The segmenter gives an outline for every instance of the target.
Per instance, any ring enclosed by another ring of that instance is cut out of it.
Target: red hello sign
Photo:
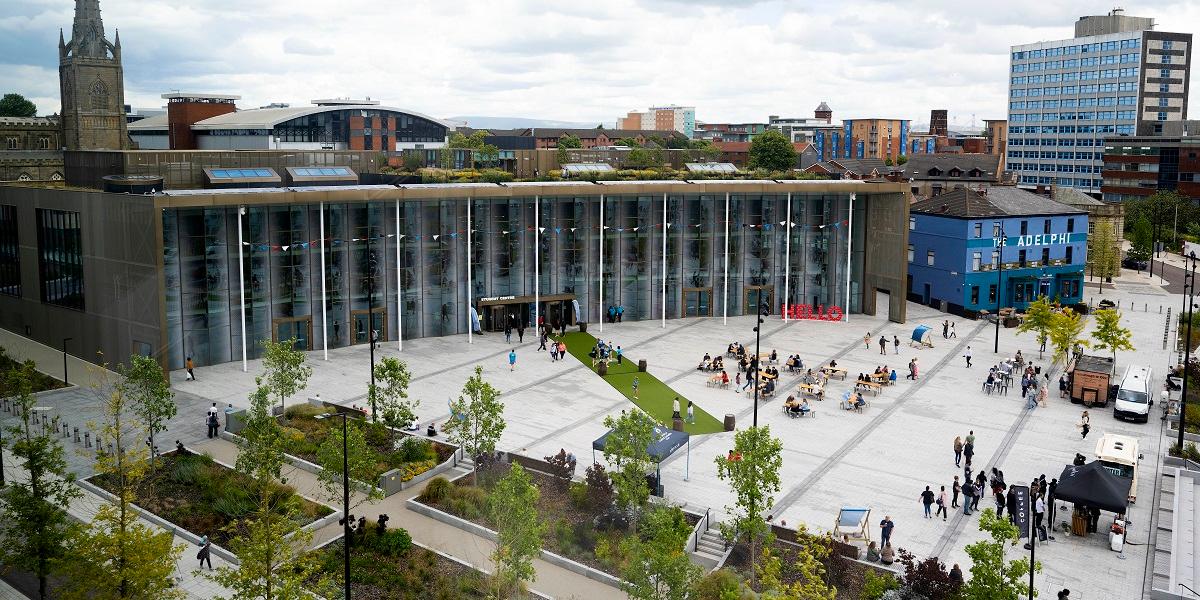
[[[832,306],[817,305],[814,311],[814,306],[809,304],[784,304],[781,308],[781,315],[791,320],[813,320],[836,321],[842,320],[844,313],[840,307],[831,305]]]

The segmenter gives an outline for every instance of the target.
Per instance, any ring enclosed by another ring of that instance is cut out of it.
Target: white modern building
[[[1009,134],[1007,156],[1008,168],[1017,173],[1019,186],[1029,188],[1056,186],[1072,187],[1091,194],[1100,194],[1105,137],[1125,135],[1152,135],[1161,132],[1162,122],[1185,120],[1190,79],[1191,34],[1154,31],[1154,19],[1126,16],[1120,8],[1105,15],[1081,17],[1076,23],[1074,38],[1012,46],[1009,74]]]

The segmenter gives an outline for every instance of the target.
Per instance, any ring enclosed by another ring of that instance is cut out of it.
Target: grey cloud
[[[283,49],[284,53],[289,54],[316,56],[331,55],[334,53],[333,48],[317,44],[307,39],[295,37],[289,37],[283,41]]]

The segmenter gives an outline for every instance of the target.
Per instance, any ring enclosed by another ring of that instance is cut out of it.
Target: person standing
[[[1044,408],[1047,407],[1047,387],[1049,387],[1045,384],[1038,386],[1037,397],[1037,401],[1039,406]]]
[[[1086,409],[1081,416],[1081,421],[1079,426],[1081,431],[1082,437],[1081,439],[1085,439],[1088,434],[1090,430],[1090,418],[1089,413]]]
[[[976,439],[973,430],[969,430],[969,432],[965,439],[965,443],[969,444],[974,445]]]
[[[213,569],[210,556],[210,546],[211,544],[207,536],[203,536],[199,543],[200,549],[196,556],[199,561],[199,565],[198,568],[203,568],[206,562],[210,571]]]
[[[523,324],[519,324],[517,328],[517,331],[519,339],[519,343],[523,343],[523,336],[524,326]]]
[[[871,346],[871,335],[869,331],[866,334],[863,339],[865,344],[866,349],[870,350]]]
[[[210,412],[207,415],[206,419],[207,431],[207,437],[210,438],[218,437],[219,433],[219,420],[216,412]]]
[[[1015,490],[1010,486],[1008,489],[1006,500],[1006,507],[1009,513],[1008,517],[1010,522],[1015,523],[1015,516],[1017,508],[1017,496]]]
[[[972,354],[970,345],[966,349],[964,356],[967,368],[971,367]]]
[[[894,528],[894,522],[890,519],[890,515],[885,515],[884,519],[880,522],[881,534],[881,544],[887,546],[890,542]]]
[[[638,376],[635,375],[632,382],[632,393],[634,398],[637,399],[639,398],[639,381]],[[676,402],[674,415],[678,416],[678,406],[677,402]]]
[[[932,518],[931,506],[932,506],[935,500],[935,495],[931,490],[930,486],[927,485],[924,491],[920,494],[919,499],[923,505],[925,518],[929,519]]]
[[[515,348],[510,350],[508,357],[508,361],[510,366],[510,372],[515,371],[515,365],[517,358]]]
[[[952,323],[950,323],[950,338],[957,338],[957,335],[955,329],[955,325],[952,321]]]
[[[1047,500],[1049,512],[1050,529],[1053,530],[1054,525],[1053,524],[1056,509],[1055,504],[1055,494],[1058,483],[1056,478],[1054,478],[1047,484]]]
[[[974,511],[978,510],[978,505],[980,500],[984,493],[985,487],[983,483],[977,481],[973,486],[973,495],[971,505],[971,510]]]
[[[618,365],[623,364],[623,352],[621,346],[617,345],[615,351],[616,357]]]
[[[225,418],[225,427],[228,431],[230,421],[230,417],[235,411],[233,406],[230,402],[224,410]]]
[[[938,514],[942,515],[943,521],[947,520],[948,513],[947,506],[947,496],[945,486],[942,485],[936,501],[938,507],[935,516]]]
[[[952,584],[957,587],[961,587],[964,582],[964,577],[961,569],[959,565],[955,563],[949,573],[949,578]]]
[[[1038,532],[1039,540],[1044,541],[1047,536],[1042,524],[1045,511],[1046,511],[1046,502],[1039,494],[1034,503],[1034,526],[1036,531]]]
[[[943,338],[948,340],[949,336],[949,321],[945,320],[943,324]]]
[[[955,459],[956,468],[961,466],[961,460],[964,447],[961,437],[956,437],[953,444]]]
[[[189,380],[194,381],[196,380],[193,369],[194,369],[194,363],[192,357],[188,355],[185,365],[187,374],[184,380]]]
[[[688,399],[687,408],[687,421],[690,425],[695,423],[694,409],[692,401]]]
[[[963,456],[965,460],[965,466],[969,469],[972,463],[974,452],[974,445],[969,435],[967,442],[963,445]]]
[[[960,483],[959,476],[955,475],[953,480],[952,489],[952,495],[951,508],[959,508],[958,500],[963,489]]]
[[[879,339],[880,353],[882,355],[886,355],[886,349],[888,342],[886,336],[881,335]]]
[[[623,317],[624,309],[623,305],[618,305],[616,310],[617,318],[617,322],[619,323],[623,322]]]
[[[974,487],[968,476],[967,478],[966,484],[962,486],[963,498],[963,502],[962,506],[963,510],[963,514],[969,516],[971,513],[972,501],[974,494]]]
[[[681,419],[681,408],[678,396],[675,396],[673,400],[672,406],[673,410],[672,419]]]
[[[899,340],[898,336],[894,335],[893,338],[894,350],[894,354],[898,355],[899,353],[900,340]]]
[[[512,327],[510,323],[506,323],[504,331],[506,345],[511,343]]]

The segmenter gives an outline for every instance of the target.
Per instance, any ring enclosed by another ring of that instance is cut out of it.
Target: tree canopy
[[[36,105],[20,94],[14,93],[6,93],[0,100],[0,116],[9,117],[35,117],[37,112]]]
[[[760,168],[775,171],[790,171],[796,166],[797,154],[794,146],[782,133],[774,130],[767,130],[753,137],[749,149],[749,167],[754,168]]]
[[[612,430],[607,439],[604,450],[604,457],[610,468],[609,475],[616,490],[616,501],[618,506],[625,509],[642,505],[648,500],[649,492],[646,486],[645,477],[651,465],[648,448],[653,439],[654,419],[639,409],[624,410],[617,418],[611,415],[605,417],[604,426]]]

